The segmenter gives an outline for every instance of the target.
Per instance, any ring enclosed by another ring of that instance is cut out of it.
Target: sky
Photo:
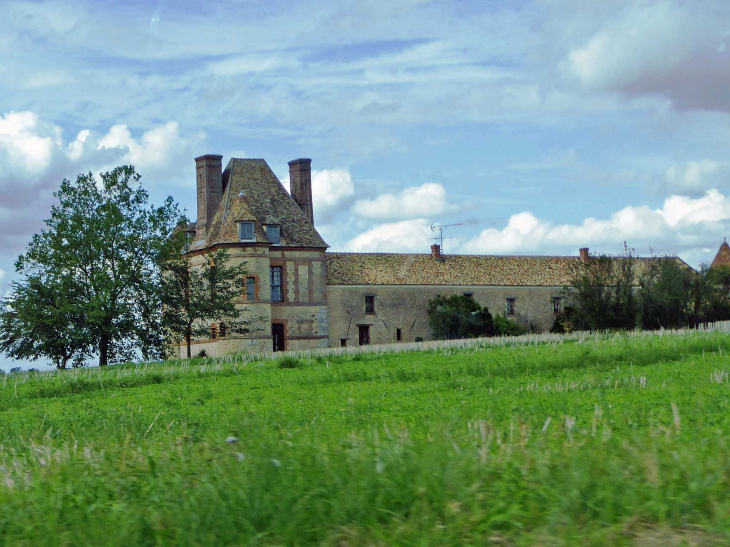
[[[494,254],[577,254],[579,246],[606,253],[620,253],[625,242],[640,254],[676,254],[694,266],[712,259],[730,228],[730,3],[725,0],[491,0],[233,1],[229,2],[70,0],[56,2],[5,0],[0,29],[0,295],[7,294],[16,275],[13,263],[46,219],[61,181],[88,172],[98,173],[120,164],[134,164],[155,204],[171,195],[193,217],[196,211],[194,157],[208,153],[265,159],[282,181],[288,181],[288,159],[312,157],[315,225],[334,251],[428,252],[433,240],[432,224],[457,224],[444,232],[445,253]],[[0,369],[15,365],[0,358]]]

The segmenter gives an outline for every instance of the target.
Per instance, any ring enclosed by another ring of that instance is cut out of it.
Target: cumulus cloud
[[[406,188],[398,194],[385,194],[371,200],[361,200],[355,203],[353,210],[359,216],[371,219],[408,219],[434,215],[454,210],[454,207],[447,204],[445,188],[440,184],[427,182],[420,186]]]
[[[572,251],[581,246],[601,245],[614,247],[624,241],[634,246],[643,245],[674,252],[687,251],[713,247],[730,226],[730,199],[713,188],[700,198],[676,195],[667,198],[660,209],[652,209],[647,206],[628,206],[610,215],[608,219],[587,218],[579,225],[566,224],[556,225],[550,221],[538,218],[528,211],[512,215],[503,229],[485,229],[476,237],[464,243],[461,250],[470,253],[561,252]]]
[[[202,134],[182,135],[175,121],[156,127],[134,138],[126,125],[115,125],[105,135],[84,128],[71,140],[65,139],[62,128],[41,118],[33,111],[10,112],[0,117],[0,232],[4,236],[0,245],[0,253],[18,250],[24,246],[31,234],[39,229],[54,200],[52,195],[64,178],[73,178],[80,172],[99,172],[120,164],[133,163],[146,182],[184,182],[191,186],[195,184],[193,156],[204,138]]]
[[[685,164],[673,165],[667,169],[664,179],[666,188],[673,192],[692,195],[702,194],[706,191],[713,188],[718,189],[726,185],[730,175],[730,167],[728,163],[709,159],[691,160]]]
[[[392,252],[396,251],[407,252],[429,252],[432,234],[430,227],[431,223],[428,219],[420,218],[391,223],[380,224],[358,235],[345,244],[348,251],[363,252]]]
[[[671,0],[635,3],[613,18],[609,18],[587,42],[569,52],[566,65],[586,88],[600,90],[621,92],[631,96],[660,95],[670,99],[680,108],[730,111],[730,99],[726,92],[730,77],[727,67],[728,60],[724,44],[727,30],[725,22],[730,15],[728,4],[719,4],[712,8]]]
[[[314,207],[315,221],[319,224],[330,223],[338,212],[348,211],[355,191],[355,185],[352,180],[352,176],[347,168],[339,169],[312,170],[312,196]],[[290,180],[288,175],[280,179],[285,188],[290,192]]]

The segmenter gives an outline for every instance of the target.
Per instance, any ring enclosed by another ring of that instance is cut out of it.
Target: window
[[[193,235],[191,232],[185,232],[184,236],[183,253],[187,253],[190,249],[192,243],[192,239]]]
[[[266,228],[267,236],[272,244],[280,244],[280,226],[276,225],[267,225]]]
[[[553,314],[558,314],[562,313],[562,297],[553,297],[552,300],[553,310]]]
[[[214,324],[210,326],[210,338],[213,339],[217,339],[218,335],[218,330],[217,325]]]
[[[346,338],[342,338],[341,340],[340,338],[341,346],[342,347],[347,347],[347,340]]]
[[[239,241],[254,241],[254,222],[238,222],[239,236]]]
[[[506,315],[515,315],[515,298],[507,298],[506,300],[505,311]]]
[[[227,335],[227,327],[225,323],[223,322],[221,322],[219,328],[219,336],[222,337],[226,337]]]
[[[256,300],[256,277],[246,277],[246,300],[251,302]]]
[[[396,339],[397,341],[401,341],[402,339],[402,330],[401,328],[397,328],[396,331]]]
[[[373,295],[366,295],[365,298],[365,312],[368,314],[375,314],[375,296]]]
[[[470,298],[473,298],[473,293],[468,292],[467,293],[463,293],[462,292],[463,296]]]
[[[283,302],[282,281],[282,266],[274,266],[270,268],[271,286],[271,302]]]

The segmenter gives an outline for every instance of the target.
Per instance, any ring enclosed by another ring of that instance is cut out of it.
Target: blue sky
[[[61,179],[126,163],[134,163],[157,204],[170,194],[188,211],[195,212],[194,157],[206,153],[263,158],[285,180],[288,160],[303,156],[313,158],[315,220],[324,238],[335,250],[428,252],[431,223],[462,223],[450,231],[446,252],[520,254],[576,254],[579,247],[618,253],[626,240],[638,253],[675,253],[694,265],[711,259],[730,228],[730,114],[730,4],[722,0],[669,0],[401,1],[135,2],[97,1],[28,2],[5,1],[0,36],[0,295],[14,278],[13,262],[46,217]]]

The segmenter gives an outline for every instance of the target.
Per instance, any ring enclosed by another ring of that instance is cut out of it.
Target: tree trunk
[[[103,335],[100,337],[99,348],[100,355],[99,360],[99,366],[106,366],[108,363],[109,335]]]
[[[187,358],[190,359],[191,357],[191,333],[189,329],[186,334],[187,354]]]

